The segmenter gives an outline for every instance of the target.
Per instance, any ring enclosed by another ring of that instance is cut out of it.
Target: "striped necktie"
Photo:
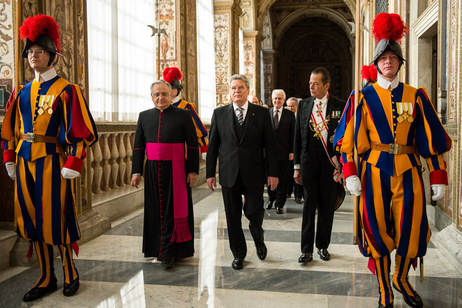
[[[238,109],[237,107],[238,113],[237,118],[239,122],[240,125],[242,125],[244,120],[243,117],[243,109],[244,108],[240,107]]]

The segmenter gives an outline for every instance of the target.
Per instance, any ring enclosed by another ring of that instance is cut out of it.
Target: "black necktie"
[[[277,108],[275,114],[273,118],[274,128],[277,129],[278,127],[278,120],[279,122],[278,115],[278,111]]]

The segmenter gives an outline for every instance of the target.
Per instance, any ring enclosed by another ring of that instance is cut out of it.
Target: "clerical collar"
[[[242,109],[246,110],[248,109],[248,105],[249,103],[247,100],[245,103],[241,108],[244,108]],[[235,111],[238,107],[239,108],[233,101],[233,108]]]
[[[379,74],[378,73],[377,80],[377,84],[381,87],[385,89],[394,89],[399,85],[399,81],[398,74],[391,82],[386,79]]]
[[[57,76],[56,70],[53,66],[52,68],[45,72],[41,74],[39,72],[35,71],[35,80],[38,82],[40,82],[40,78],[41,76],[44,81],[45,82],[50,80]]]
[[[172,99],[172,103],[176,103],[180,101],[182,99],[178,96],[176,96],[176,97]]]

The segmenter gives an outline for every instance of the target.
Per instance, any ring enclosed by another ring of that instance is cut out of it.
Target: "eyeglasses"
[[[26,53],[29,55],[33,55],[35,53],[39,55],[42,55],[45,51],[42,49],[30,49],[26,50]]]

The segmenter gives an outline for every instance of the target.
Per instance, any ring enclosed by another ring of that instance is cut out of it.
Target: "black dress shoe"
[[[284,212],[283,208],[279,207],[276,207],[276,213],[279,214],[283,214]]]
[[[232,268],[236,270],[241,270],[243,267],[243,263],[244,259],[239,258],[235,258],[232,263]]]
[[[409,295],[405,292],[401,292],[397,287],[393,281],[393,287],[404,296],[403,297],[404,300],[410,307],[417,308],[423,307],[423,302],[420,296],[415,291],[415,296],[411,296]]]
[[[378,307],[381,308],[393,308],[393,303],[391,303],[387,305],[385,306],[384,306],[380,304],[379,305]]]
[[[298,204],[302,204],[303,202],[301,198],[296,197],[295,200],[296,203]]]
[[[34,288],[30,290],[24,295],[23,300],[23,301],[27,302],[36,300],[42,297],[48,293],[52,292],[56,290],[57,290],[57,285],[56,281],[50,283],[50,285],[46,287]]]
[[[75,294],[78,290],[80,285],[79,280],[79,278],[77,278],[70,284],[64,283],[63,290],[64,297],[65,296],[71,296]]]
[[[317,254],[318,252],[318,254],[322,260],[326,261],[330,260],[330,255],[327,249],[318,249]]]
[[[268,200],[267,204],[266,205],[266,209],[271,209],[273,206],[274,201]]]
[[[166,269],[171,269],[173,267],[174,259],[172,258],[164,258],[166,259],[162,259],[161,262],[162,266]]]
[[[299,263],[307,263],[311,261],[312,261],[313,258],[312,253],[302,253],[298,260]]]
[[[260,260],[264,260],[266,258],[267,254],[267,248],[265,244],[264,244],[260,246],[257,246],[257,255]]]

